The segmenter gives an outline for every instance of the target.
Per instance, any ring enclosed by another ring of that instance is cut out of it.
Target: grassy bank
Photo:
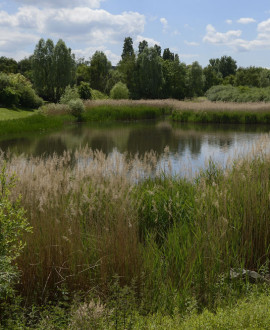
[[[74,293],[82,292],[81,300],[89,299],[107,306],[105,310],[118,315],[149,315],[156,313],[172,315],[176,309],[181,316],[192,307],[199,311],[207,308],[212,312],[218,308],[233,304],[253,288],[247,279],[230,279],[230,269],[242,268],[256,271],[264,275],[269,273],[270,226],[268,221],[270,217],[269,199],[270,191],[270,156],[264,152],[270,144],[268,135],[249,158],[238,160],[231,169],[222,171],[213,163],[195,180],[191,181],[163,175],[153,177],[158,159],[154,153],[147,154],[141,159],[122,156],[107,157],[99,151],[94,152],[86,148],[60,157],[54,156],[44,159],[36,158],[26,159],[22,156],[12,156],[6,160],[8,173],[16,172],[19,182],[12,190],[12,199],[21,195],[21,202],[26,211],[33,233],[27,233],[24,238],[27,244],[17,263],[21,273],[21,281],[17,288],[26,304],[68,301],[70,306]],[[203,317],[213,317],[206,313]],[[2,156],[0,163],[5,162]],[[149,178],[142,181],[142,177]]]
[[[63,127],[67,122],[74,122],[74,117],[69,115],[60,115],[51,117],[49,116],[45,116],[41,114],[34,114],[23,118],[7,120],[0,120],[0,135],[15,134],[26,132],[42,131],[47,130],[59,129]]]
[[[23,118],[30,116],[34,114],[34,111],[30,110],[15,109],[1,108],[0,109],[0,121],[3,120],[7,120]]]

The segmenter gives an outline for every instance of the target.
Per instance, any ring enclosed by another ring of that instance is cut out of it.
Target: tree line
[[[23,75],[31,82],[38,95],[47,101],[58,102],[63,94],[67,86],[77,86],[86,95],[90,96],[89,90],[93,89],[109,95],[115,85],[119,84],[128,90],[129,97],[133,99],[149,99],[168,98],[183,99],[204,95],[212,86],[223,85],[258,87],[270,87],[270,69],[252,66],[247,68],[237,67],[237,63],[232,57],[228,56],[209,60],[209,64],[203,68],[197,61],[188,66],[180,60],[179,55],[171,52],[169,48],[162,50],[159,45],[149,46],[146,40],[141,41],[138,46],[138,50],[134,50],[132,37],[128,37],[124,40],[121,58],[117,66],[113,66],[103,51],[96,51],[88,61],[83,58],[76,59],[71,49],[67,47],[64,41],[60,39],[55,46],[51,39],[45,40],[41,38],[36,46],[33,55],[18,62],[11,58],[0,57],[0,85],[4,74],[8,75],[12,74]]]

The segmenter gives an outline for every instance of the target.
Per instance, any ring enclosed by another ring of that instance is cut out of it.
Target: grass
[[[18,119],[27,117],[33,115],[35,112],[31,110],[14,109],[8,108],[0,108],[0,121],[5,120]]]
[[[104,121],[127,120],[133,120],[152,119],[156,119],[161,117],[168,113],[167,109],[163,108],[143,105],[132,106],[128,105],[100,105],[102,106],[87,107],[85,112],[82,117],[84,121]]]
[[[193,111],[195,110],[181,111],[175,110],[172,114],[172,121],[185,122],[207,123],[226,124],[266,124],[266,125],[270,124],[270,112],[233,111]]]
[[[213,328],[218,324],[233,322],[229,317],[231,310],[225,306],[232,306],[253,287],[248,281],[239,279],[231,280],[229,274],[231,268],[242,268],[256,271],[264,275],[269,273],[270,227],[269,223],[270,169],[269,135],[244,159],[239,159],[228,170],[221,170],[213,163],[194,180],[181,179],[164,174],[154,176],[158,157],[153,153],[146,154],[141,158],[115,154],[110,156],[85,148],[59,156],[54,155],[45,159],[36,157],[27,159],[23,156],[1,155],[0,166],[6,162],[7,173],[17,172],[18,183],[12,190],[12,201],[21,195],[21,200],[34,234],[27,233],[24,238],[27,244],[17,263],[21,276],[21,281],[17,288],[24,300],[25,305],[71,299],[76,292],[89,293],[95,302],[99,301],[112,316],[114,320],[121,316],[126,320],[127,315],[132,315],[132,325],[156,322],[151,316],[155,314],[161,325],[176,326],[198,326],[205,323]],[[190,305],[199,312],[208,309],[199,316],[185,320],[176,316],[172,318],[162,315],[174,315],[175,311],[180,315],[187,313]],[[238,308],[233,325],[250,320],[242,307],[251,308],[251,303]],[[268,319],[268,315],[257,314],[259,325]],[[268,305],[268,297],[263,297],[260,307]],[[132,297],[130,312],[126,309]],[[252,321],[257,325],[255,315]],[[149,315],[144,320],[141,315]],[[118,275],[115,287],[115,274]]]
[[[74,122],[74,117],[69,115],[64,115],[51,117],[49,116],[45,116],[41,114],[34,114],[27,117],[17,119],[5,120],[0,120],[0,132],[1,136],[9,134],[16,134],[24,132],[44,131],[47,130],[60,129],[68,122]]]

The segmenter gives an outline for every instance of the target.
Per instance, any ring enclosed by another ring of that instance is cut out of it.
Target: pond
[[[173,123],[167,120],[151,121],[105,123],[87,123],[71,125],[60,131],[47,133],[39,133],[5,137],[0,140],[0,149],[18,154],[46,157],[55,154],[62,155],[65,150],[73,150],[87,145],[93,149],[101,150],[109,156],[115,153],[126,153],[133,156],[136,154],[141,155],[151,150],[155,151],[158,156],[163,154],[165,147],[169,149],[166,157],[161,158],[159,166],[166,170],[170,169],[175,174],[193,174],[201,168],[205,167],[210,158],[224,167],[228,161],[248,152],[252,147],[264,134],[269,132],[269,126],[243,125],[212,125]]]

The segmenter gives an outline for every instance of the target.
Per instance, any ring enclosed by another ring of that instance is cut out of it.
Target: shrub
[[[68,105],[70,109],[71,114],[76,117],[76,118],[81,119],[82,114],[85,110],[84,104],[83,103],[81,99],[73,99],[69,101]]]
[[[61,96],[60,101],[61,104],[67,104],[72,100],[79,99],[80,97],[78,92],[76,88],[74,87],[67,86],[63,95]]]
[[[113,99],[128,99],[129,97],[129,91],[126,85],[127,84],[121,83],[123,82],[119,82],[115,84],[110,93],[110,97]]]
[[[3,166],[0,173],[0,324],[1,322],[1,315],[3,312],[4,302],[13,295],[13,286],[18,277],[18,272],[13,262],[20,254],[24,246],[24,244],[21,239],[25,231],[30,231],[30,227],[25,217],[25,212],[20,203],[19,199],[13,203],[10,199],[10,190],[14,185],[15,180],[14,176],[9,177],[7,176],[5,166]]]
[[[31,108],[37,108],[42,105],[43,101],[34,91],[31,84],[25,77],[20,74],[12,74],[8,75],[3,73],[0,76],[0,103],[4,106],[21,106]]]
[[[82,81],[78,87],[78,91],[80,98],[85,100],[92,99],[92,95],[91,91],[90,84]]]

